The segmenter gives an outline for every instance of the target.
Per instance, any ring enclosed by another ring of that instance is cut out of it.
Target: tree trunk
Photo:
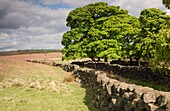
[[[94,62],[96,60],[93,58],[90,59]]]
[[[104,59],[104,62],[108,62],[108,60],[106,56]]]
[[[136,58],[136,61],[138,67],[139,65],[139,58]]]
[[[98,62],[100,62],[100,58],[98,56]]]
[[[130,66],[134,65],[133,64],[132,61],[133,63],[132,58],[132,56],[130,56],[129,60],[130,58]]]
[[[118,62],[118,64],[121,64],[121,59],[119,57]]]

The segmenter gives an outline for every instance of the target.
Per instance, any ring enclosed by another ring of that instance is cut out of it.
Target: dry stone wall
[[[98,71],[94,69],[84,68],[79,68],[78,66],[74,65],[61,65],[62,68],[67,71],[72,71],[75,77],[77,82],[79,82],[83,85],[88,85],[88,87],[92,90],[92,94],[94,98],[92,102],[94,105],[102,111],[170,111],[170,92],[164,92],[158,91],[148,87],[144,87],[133,84],[124,83],[114,79],[107,77],[107,73],[106,72]]]
[[[83,87],[83,85],[88,86],[91,91],[94,98],[92,102],[99,110],[104,111],[170,111],[170,92],[164,92],[158,91],[148,87],[143,87],[138,85],[125,83],[126,82],[121,82],[115,79],[109,78],[107,73],[93,69],[87,68],[80,68],[80,67],[76,65],[72,65],[68,64],[69,65],[64,65],[52,63],[43,63],[45,64],[55,66],[59,66],[64,69],[64,70],[69,72],[73,72],[76,81],[81,83]]]
[[[113,74],[120,75],[120,76],[132,79],[141,80],[139,81],[149,82],[157,85],[161,85],[170,87],[170,69],[168,73],[169,74],[161,74],[158,72],[153,72],[151,68],[150,67],[136,66],[126,66],[115,64],[110,64],[102,62],[88,62],[83,64],[83,62],[74,62],[74,64],[76,64],[82,67],[86,67],[95,69],[108,72],[111,76]]]

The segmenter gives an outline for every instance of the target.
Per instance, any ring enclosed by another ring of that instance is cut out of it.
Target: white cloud
[[[166,15],[170,15],[170,10],[168,9],[167,10],[163,10],[168,14]]]
[[[0,40],[8,39],[9,37],[9,35],[5,33],[0,33]]]
[[[124,9],[128,10],[130,14],[137,16],[139,16],[141,11],[142,10],[146,8],[157,8],[163,10],[167,9],[163,6],[162,1],[163,0],[117,0],[114,4],[119,6]]]
[[[63,33],[69,29],[66,26],[66,17],[70,10],[65,8],[59,9],[54,10],[47,7],[43,7],[38,5],[35,5],[30,2],[27,2],[15,0],[1,0],[0,3],[0,33],[1,33],[0,37],[1,41],[0,48],[1,50],[12,49],[15,47],[17,49],[26,48],[24,49],[31,48],[42,48],[40,47],[46,48],[50,48],[45,46],[47,46],[47,44],[55,49],[62,48],[61,44],[57,42],[57,39],[61,39],[62,34],[59,35],[61,36],[53,36],[59,33]],[[52,44],[48,44],[52,42],[49,41],[52,40],[55,42]],[[46,40],[46,41],[44,45],[43,41]],[[10,47],[14,46],[13,47],[13,48]],[[48,39],[51,38],[50,40]],[[13,43],[18,43],[16,44]]]
[[[158,8],[163,10],[167,9],[163,6],[162,1],[163,0],[44,0],[44,4],[47,4],[48,1],[48,5],[62,4],[66,4],[73,7],[77,7],[86,5],[91,3],[100,2],[106,2],[110,5],[115,5],[119,6],[124,9],[127,9],[130,13],[131,14],[136,16],[140,16],[139,15],[141,11],[142,10],[146,8]]]
[[[110,4],[114,2],[116,0],[43,0],[43,2],[42,3],[46,5],[54,5],[58,4],[59,5],[64,5],[62,4],[68,5],[73,7],[77,7],[86,5],[91,3],[100,2],[106,2]]]

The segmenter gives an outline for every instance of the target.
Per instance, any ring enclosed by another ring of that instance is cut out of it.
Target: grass
[[[157,90],[162,91],[170,92],[170,87],[163,86],[161,85],[156,85],[152,83],[140,81],[141,80],[136,80],[128,78],[122,77],[118,75],[107,75],[110,77],[118,80],[124,82],[132,84],[140,85],[150,87]]]
[[[8,88],[3,89],[5,90],[0,91],[0,110],[3,111],[89,111],[88,107],[84,104],[83,100],[86,94],[85,93],[85,89],[83,89],[79,87],[75,84],[69,84],[67,90],[62,88],[60,89],[60,93],[55,93],[51,91],[41,90],[43,91],[35,90],[27,90],[24,88],[14,87]]]
[[[170,92],[170,87],[166,87],[161,85],[157,85],[147,82],[140,81],[138,80],[127,79],[128,82],[133,84],[145,86],[152,87],[154,89],[161,91],[165,91]]]
[[[57,64],[70,64],[70,62],[68,61],[54,60],[53,62],[55,62]]]
[[[70,80],[70,78],[73,79],[70,73],[65,72],[61,68],[48,66],[46,65],[29,63],[22,61],[11,59],[6,59],[1,57],[0,60],[0,85],[6,85],[6,86],[2,88],[1,86],[0,91],[0,111],[99,111],[91,104],[92,102],[92,98],[94,98],[87,94],[87,92],[86,88],[82,88],[79,83],[71,82],[63,82],[66,78]],[[19,80],[23,81],[24,85],[12,85],[15,84],[11,81],[17,81],[15,80]],[[44,88],[41,89],[35,87],[33,87],[29,84],[37,83]],[[49,85],[51,84],[53,80],[54,85]],[[53,89],[53,88],[57,89],[57,91]]]

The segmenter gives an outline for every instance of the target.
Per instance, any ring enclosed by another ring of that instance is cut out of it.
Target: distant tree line
[[[35,52],[39,53],[43,53],[56,52],[61,52],[61,50],[51,49],[28,49],[24,50],[17,50],[17,52],[26,52],[35,53],[33,52],[37,53]]]
[[[4,56],[13,55],[28,54],[41,53],[45,53],[46,54],[52,52],[61,52],[61,50],[51,49],[25,49],[27,50],[22,50],[10,51],[0,52],[0,56]]]
[[[104,2],[96,2],[98,3],[93,3],[85,6],[77,8],[71,11],[68,15],[66,20],[67,24],[66,24],[71,30],[64,33],[62,39],[62,44],[64,47],[62,50],[63,56],[63,60],[73,59],[80,58],[85,58],[87,57],[93,59],[98,58],[98,60],[103,59],[107,62],[107,59],[130,59],[130,61],[134,60],[138,61],[142,59],[143,60],[150,62],[155,66],[163,67],[167,67],[169,63],[170,57],[170,16],[166,15],[166,13],[158,9],[154,8],[145,9],[141,11],[139,18],[128,14],[128,10],[122,9],[118,6],[110,6]]]

